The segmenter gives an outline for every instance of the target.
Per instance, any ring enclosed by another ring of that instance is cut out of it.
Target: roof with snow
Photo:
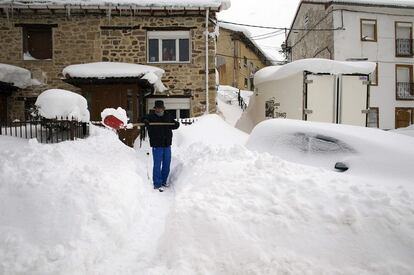
[[[254,81],[255,85],[271,81],[282,79],[302,72],[338,74],[370,74],[376,69],[376,63],[372,62],[361,62],[339,61],[324,59],[313,58],[311,59],[303,59],[286,64],[282,66],[272,66],[266,67],[260,70],[255,74]]]
[[[305,0],[307,1],[302,0],[300,4],[305,3],[309,3],[311,2],[323,4],[340,4],[357,5],[361,5],[380,6],[385,6],[406,7],[414,7],[414,1],[412,0]]]
[[[272,64],[272,58],[264,51],[261,48],[252,38],[251,39],[252,35],[246,28],[233,24],[226,23],[222,22],[219,22],[218,25],[221,28],[228,30],[232,32],[238,33],[242,35],[241,39],[245,42],[248,47],[249,47],[255,52],[263,59],[264,59],[266,64]]]
[[[135,8],[148,8],[155,9],[159,8],[176,9],[189,9],[210,8],[220,10],[225,10],[231,7],[231,0],[0,0],[0,5],[12,5],[16,7],[45,6],[62,6],[62,8],[68,6],[123,6]]]
[[[157,91],[161,92],[167,89],[165,87],[160,80],[165,71],[163,69],[153,66],[144,65],[128,63],[114,62],[95,62],[93,63],[70,65],[63,69],[62,73],[66,79],[99,79],[97,80],[120,78],[137,78],[145,80],[152,84]]]
[[[25,88],[29,86],[35,85],[39,85],[41,83],[40,82],[36,80],[31,78],[31,72],[27,69],[12,65],[0,63],[0,82],[19,88]]]

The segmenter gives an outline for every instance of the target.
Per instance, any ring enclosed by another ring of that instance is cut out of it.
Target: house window
[[[376,42],[377,40],[377,21],[372,19],[361,19],[361,27],[360,25],[361,31],[361,41],[367,41]]]
[[[244,67],[247,67],[248,61],[247,57],[245,55],[243,59],[244,59]]]
[[[370,107],[369,109],[367,127],[375,128],[379,128],[379,108],[377,107]]]
[[[404,128],[409,126],[413,124],[414,122],[414,108],[395,108],[395,128]]]
[[[52,59],[53,51],[52,26],[48,25],[24,25],[23,28],[23,60],[41,60]]]
[[[378,66],[379,66],[377,62],[375,70],[372,74],[371,72],[370,78],[371,86],[378,86]]]
[[[413,79],[413,66],[411,65],[396,65],[396,99],[399,100],[414,100]]]
[[[190,31],[150,31],[147,33],[148,41],[148,63],[186,63],[190,62],[190,55],[191,51],[190,46]]]
[[[249,82],[248,78],[245,78],[244,81],[244,87],[247,88],[248,88],[249,83],[247,82]]]
[[[412,28],[412,23],[406,22],[396,22],[395,25],[396,53],[396,57],[412,57],[413,55],[413,49]]]

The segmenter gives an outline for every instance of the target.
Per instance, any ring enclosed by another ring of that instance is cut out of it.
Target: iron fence
[[[43,143],[58,143],[63,141],[81,139],[86,138],[89,134],[89,123],[80,122],[73,118],[62,118],[48,119],[37,119],[21,121],[0,121],[0,135],[9,136],[27,139],[37,139],[38,142]]]

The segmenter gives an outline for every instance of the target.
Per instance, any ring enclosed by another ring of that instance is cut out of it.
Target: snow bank
[[[226,122],[233,126],[234,126],[241,116],[243,112],[239,105],[238,98],[239,89],[232,87],[233,86],[219,85],[217,92],[217,104],[218,114],[220,114]],[[240,94],[246,104],[248,105],[253,92],[245,90],[240,90]]]
[[[114,6],[132,6],[136,8],[142,7],[151,8],[220,8],[220,10],[225,10],[230,8],[231,4],[231,0],[71,0],[69,4],[67,0],[0,0],[0,4],[26,5],[72,5],[91,6],[95,5]]]
[[[63,69],[63,75],[67,78],[96,78],[101,79],[110,78],[137,77],[148,80],[149,83],[154,85],[157,91],[162,92],[166,90],[165,86],[162,84],[161,79],[165,71],[162,69],[157,67],[144,65],[127,63],[115,62],[96,62],[92,63],[71,65]]]
[[[307,71],[313,73],[345,74],[370,74],[376,69],[376,63],[370,62],[360,62],[338,61],[326,59],[310,58],[312,59],[303,59],[292,62],[282,66],[271,66],[258,71],[255,75],[254,80],[255,85],[258,85],[262,83],[283,79],[301,72]]]
[[[393,130],[390,131],[395,133],[404,135],[414,137],[414,125],[411,125],[411,126],[404,128],[400,128]]]
[[[155,257],[147,274],[324,274],[328,275],[373,274],[411,274],[414,269],[414,207],[413,203],[414,189],[412,182],[403,181],[397,176],[389,180],[351,175],[292,163],[266,153],[253,152],[240,145],[229,146],[232,136],[227,137],[223,132],[220,138],[228,140],[228,145],[220,147],[206,143],[174,148],[172,176],[175,199],[168,215]],[[203,129],[197,131],[204,133],[215,127],[217,122],[204,120]],[[386,147],[381,159],[387,158],[389,152]],[[375,143],[376,135],[370,141]],[[269,135],[274,136],[274,130]]]
[[[145,175],[145,166],[136,160],[135,152],[120,142],[115,134],[110,131],[93,127],[91,131],[91,137],[85,140],[72,141],[53,145],[43,145],[36,142],[0,136],[0,220],[0,274],[113,274],[103,262],[108,259],[113,259],[118,252],[131,241],[131,236],[138,232],[130,232],[133,221],[142,214],[138,199],[146,189],[150,189],[141,178]]]
[[[250,135],[247,147],[253,150],[270,153],[291,161],[333,170],[336,162],[346,163],[349,167],[348,173],[382,179],[393,180],[397,178],[402,181],[412,181],[414,173],[410,167],[414,161],[414,139],[400,135],[376,129],[344,125],[311,122],[280,119],[273,119],[262,122],[255,127]]]
[[[247,135],[244,133],[232,127],[221,118],[217,115],[212,114],[201,117],[193,124],[189,126],[182,126],[176,131],[174,131],[174,144],[179,147],[188,147],[194,143],[214,145],[228,145],[237,143],[238,144],[244,144],[247,140]]]
[[[31,78],[31,73],[29,70],[19,67],[11,65],[5,64],[0,63],[0,82],[10,83],[11,84],[16,87],[21,88],[25,88],[29,86],[35,85],[39,85],[40,83],[39,81]]]
[[[105,109],[101,112],[102,124],[109,128],[112,129],[112,128],[106,125],[105,125],[104,120],[107,116],[111,115],[122,121],[124,126],[126,126],[128,123],[128,119],[126,111],[123,108],[119,107],[117,109],[111,108],[107,108]]]
[[[90,116],[88,108],[86,99],[82,96],[76,93],[71,92],[66,90],[58,89],[50,89],[41,93],[38,97],[35,103],[39,113],[42,117],[50,119],[59,118],[73,118],[79,121],[89,122]]]

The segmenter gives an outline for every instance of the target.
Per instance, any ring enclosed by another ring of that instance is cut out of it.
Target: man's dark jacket
[[[168,113],[164,112],[164,116],[159,116],[154,113],[149,115],[145,116],[143,120],[146,124],[150,141],[150,147],[166,147],[171,146],[172,142],[172,138],[173,134],[172,131],[180,127],[180,123],[174,120]],[[153,122],[170,123],[174,123],[174,125],[147,125]]]

